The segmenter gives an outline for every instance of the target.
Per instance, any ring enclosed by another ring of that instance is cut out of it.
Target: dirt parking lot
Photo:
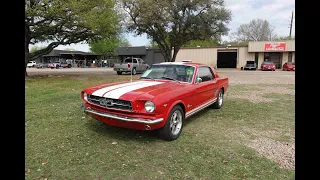
[[[295,72],[278,70],[276,71],[263,71],[259,70],[253,71],[244,71],[232,69],[218,69],[220,76],[229,78],[229,83],[232,84],[294,84],[295,80]],[[53,69],[46,68],[46,69],[27,68],[27,73],[28,71],[29,76],[42,75],[62,75],[66,74],[83,75],[102,75],[104,76],[109,75],[114,76],[118,76],[115,71],[111,68],[87,68]]]

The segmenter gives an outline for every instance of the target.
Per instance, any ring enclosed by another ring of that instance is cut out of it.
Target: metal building
[[[237,68],[239,69],[245,65],[246,61],[253,60],[257,63],[259,69],[262,62],[265,61],[271,61],[275,63],[278,69],[281,68],[284,63],[289,62],[295,62],[295,40],[286,40],[284,41],[250,41],[248,46],[221,46],[201,48],[202,47],[188,48],[181,48],[177,54],[176,61],[179,62],[185,59],[189,59],[193,61],[193,62],[197,62],[211,65],[218,68]]]
[[[161,62],[165,62],[164,57],[161,52],[160,49],[148,48],[144,46],[141,46],[137,47],[123,47],[115,48],[114,51],[114,56],[117,56],[118,58],[118,62],[119,62],[127,57],[135,57],[143,59],[146,62],[150,65],[156,63]]]

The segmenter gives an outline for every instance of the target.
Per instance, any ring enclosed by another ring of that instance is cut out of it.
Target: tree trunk
[[[29,59],[29,39],[28,41],[26,37],[25,46],[25,77],[28,76],[27,71],[27,66]]]

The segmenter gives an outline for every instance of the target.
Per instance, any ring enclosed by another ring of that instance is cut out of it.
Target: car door
[[[141,59],[141,65],[140,63],[141,68],[141,72],[142,70],[143,72],[147,69],[148,65],[145,61]]]
[[[210,102],[214,101],[215,96],[216,96],[215,92],[216,90],[215,88],[217,80],[215,79],[214,74],[209,66],[201,66],[198,68],[197,75],[197,79],[198,77],[202,79],[202,81],[196,85],[197,93],[197,98],[196,100],[198,105],[196,106],[201,106]]]

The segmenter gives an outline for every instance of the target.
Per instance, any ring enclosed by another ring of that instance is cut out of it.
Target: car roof
[[[169,64],[178,65],[182,65],[197,66],[203,66],[201,65],[205,66],[209,66],[208,65],[199,63],[187,62],[164,62],[160,63],[155,63],[158,64]]]

